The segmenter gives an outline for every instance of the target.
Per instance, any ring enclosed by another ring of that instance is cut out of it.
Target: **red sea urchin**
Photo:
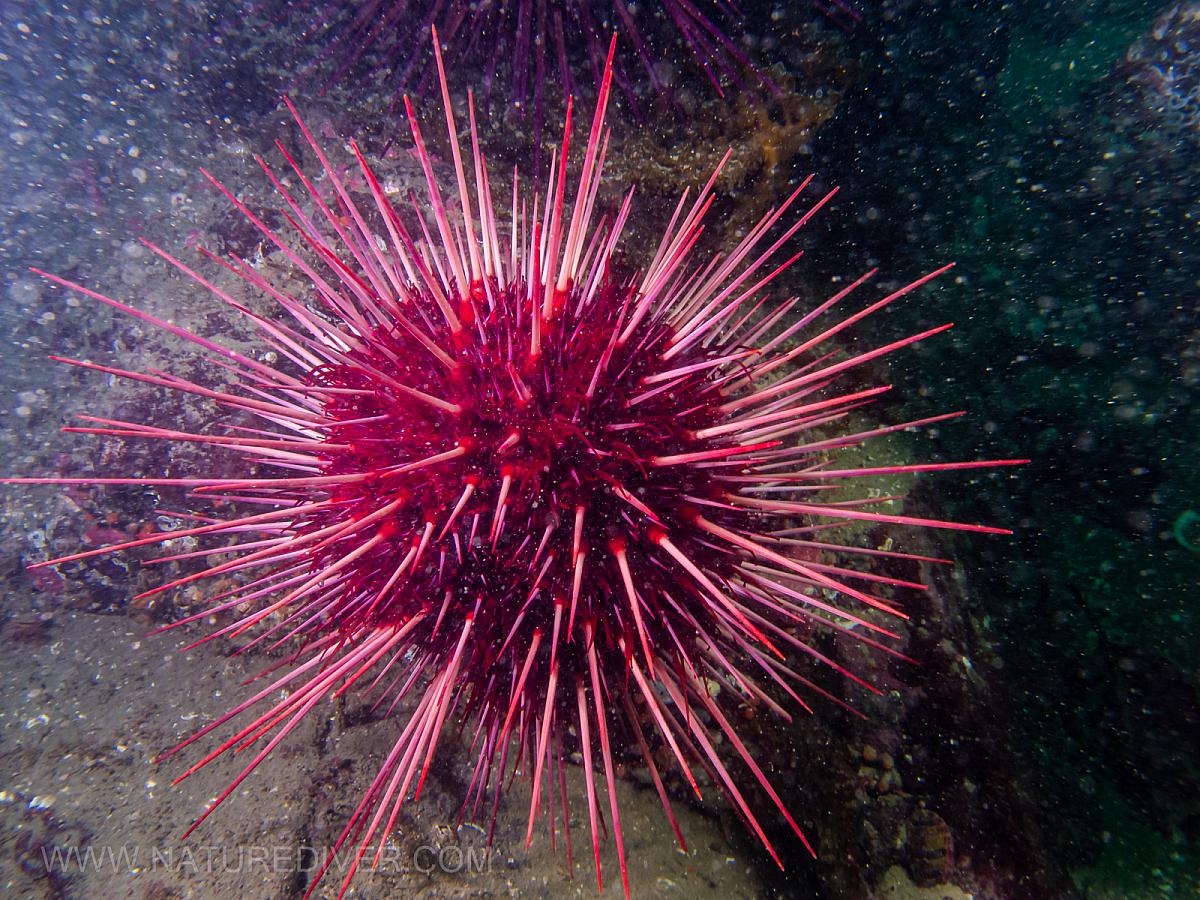
[[[451,67],[465,63],[483,64],[485,93],[489,91],[500,64],[510,67],[510,101],[523,106],[531,94],[539,116],[547,71],[557,66],[553,79],[567,95],[574,93],[574,78],[568,57],[571,46],[580,46],[598,83],[605,57],[605,36],[615,28],[634,49],[653,96],[669,96],[670,90],[662,76],[653,33],[658,22],[667,25],[719,95],[723,79],[740,85],[744,74],[763,87],[773,87],[726,29],[730,23],[740,24],[742,12],[727,0],[667,0],[640,8],[623,0],[504,0],[437,0],[357,0],[351,3],[313,0],[313,5],[288,14],[312,14],[316,33],[329,26],[330,42],[321,58],[335,67],[325,86],[352,70],[370,50],[379,54],[386,66],[393,68],[396,94],[429,84],[424,36],[432,26],[441,33]],[[631,76],[615,75],[631,104],[638,103]],[[834,18],[842,7],[842,0],[835,0],[822,12]]]
[[[337,198],[330,204],[284,150],[304,203],[261,161],[299,238],[284,239],[210,175],[210,180],[300,272],[309,293],[301,298],[268,281],[248,262],[208,256],[277,302],[284,319],[264,319],[159,247],[147,245],[243,316],[281,362],[269,365],[57,276],[48,278],[195,344],[229,382],[213,388],[168,372],[139,373],[75,359],[63,362],[204,398],[244,422],[202,433],[85,415],[85,433],[224,446],[248,461],[246,477],[31,478],[14,483],[180,486],[197,502],[221,499],[229,517],[190,513],[195,525],[39,563],[44,566],[182,538],[222,537],[229,559],[154,589],[154,594],[220,575],[241,579],[196,616],[231,614],[216,633],[290,651],[267,686],[169,752],[170,756],[258,705],[267,708],[180,777],[235,749],[262,748],[195,824],[199,825],[320,702],[357,684],[374,686],[389,709],[408,694],[413,709],[337,844],[358,847],[344,890],[371,844],[389,833],[405,800],[419,794],[447,719],[472,723],[477,755],[464,808],[490,795],[494,815],[509,762],[524,763],[533,784],[527,842],[541,809],[541,790],[557,788],[565,812],[564,743],[578,741],[598,880],[602,767],[610,825],[628,892],[614,769],[614,739],[640,751],[673,826],[671,807],[650,744],[665,749],[698,794],[694,768],[704,769],[778,862],[725,753],[738,757],[803,841],[802,833],[730,722],[729,698],[751,698],[787,717],[774,696],[804,687],[829,696],[790,665],[783,651],[806,655],[858,681],[804,637],[831,628],[883,650],[890,633],[862,610],[904,615],[869,586],[920,587],[836,564],[838,556],[922,558],[819,541],[818,531],[849,520],[994,532],[999,529],[874,512],[869,503],[822,500],[829,485],[863,475],[1007,465],[1011,460],[849,469],[830,467],[828,452],[955,414],[823,438],[826,428],[888,389],[838,387],[842,373],[944,330],[946,325],[849,357],[832,348],[831,338],[945,270],[941,269],[825,327],[810,327],[872,278],[869,271],[802,316],[795,297],[769,307],[761,291],[800,254],[777,263],[776,254],[833,195],[790,217],[807,181],[726,253],[698,262],[696,249],[718,174],[690,201],[685,191],[648,267],[640,275],[615,275],[610,262],[631,209],[632,190],[613,218],[591,226],[607,143],[603,124],[611,83],[611,48],[572,207],[565,205],[570,115],[545,198],[526,207],[514,182],[509,223],[501,228],[471,109],[472,191],[444,76],[441,81],[456,182],[454,201],[447,207],[410,105],[409,118],[427,184],[432,223],[417,209],[407,226],[354,146],[374,210],[356,201],[297,114],[296,119]]]

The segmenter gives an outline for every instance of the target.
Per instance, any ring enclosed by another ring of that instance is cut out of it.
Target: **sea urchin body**
[[[620,0],[521,0],[517,3],[488,0],[440,2],[421,0],[363,0],[349,4],[353,15],[339,15],[346,4],[334,4],[334,10],[321,1],[302,9],[314,18],[314,33],[329,27],[331,38],[322,58],[333,64],[332,82],[357,65],[363,56],[375,52],[394,72],[396,94],[433,85],[424,38],[431,26],[440,32],[450,66],[476,65],[483,70],[483,91],[489,94],[500,64],[509,67],[510,102],[523,106],[530,100],[540,120],[545,82],[558,84],[567,96],[576,89],[569,51],[573,45],[582,48],[589,69],[598,82],[605,58],[605,36],[615,29],[634,50],[653,95],[668,95],[671,89],[663,79],[655,32],[664,24],[668,35],[673,33],[719,95],[722,79],[741,86],[744,76],[757,87],[771,85],[725,28],[742,20],[741,11],[724,0],[670,0],[640,8]],[[630,103],[637,104],[636,73],[616,74]],[[821,11],[835,20],[857,14],[837,0]]]
[[[405,698],[411,712],[338,843],[356,847],[356,864],[392,828],[402,804],[420,791],[448,721],[469,723],[476,755],[465,805],[497,804],[508,767],[522,763],[533,785],[526,841],[533,837],[543,789],[567,806],[563,752],[579,751],[598,879],[600,832],[607,826],[626,875],[613,748],[639,750],[674,826],[660,767],[664,751],[698,794],[703,770],[774,856],[737,773],[741,765],[803,840],[800,830],[730,721],[729,698],[758,702],[787,717],[780,699],[803,705],[798,688],[824,693],[789,658],[808,657],[857,678],[817,651],[810,635],[830,628],[886,651],[890,634],[870,611],[903,616],[878,590],[919,586],[844,565],[846,557],[921,557],[821,542],[823,530],[848,521],[1000,531],[874,511],[872,503],[822,500],[842,480],[882,473],[1004,465],[999,461],[846,469],[830,466],[829,452],[949,416],[830,436],[831,427],[888,389],[844,386],[842,373],[943,330],[939,327],[854,356],[838,355],[830,339],[935,276],[937,271],[843,318],[829,315],[872,279],[869,271],[802,315],[796,297],[768,305],[763,288],[798,257],[778,253],[833,194],[795,214],[807,181],[726,253],[698,261],[697,241],[714,196],[715,175],[692,200],[685,193],[646,270],[620,275],[611,264],[633,199],[593,226],[607,138],[603,126],[611,79],[611,50],[572,205],[566,202],[570,118],[543,197],[526,204],[516,183],[503,226],[470,112],[471,172],[463,162],[453,108],[441,77],[456,187],[445,201],[411,106],[408,115],[428,186],[427,214],[396,210],[355,146],[369,196],[356,198],[296,116],[333,194],[330,203],[285,151],[291,175],[269,174],[297,237],[282,237],[213,178],[214,183],[299,273],[309,293],[296,297],[242,260],[210,257],[277,302],[281,318],[263,318],[159,247],[151,248],[247,319],[278,361],[270,365],[53,275],[52,279],[197,345],[225,379],[216,387],[161,372],[139,373],[81,360],[68,363],[211,400],[226,416],[206,432],[92,417],[73,431],[224,447],[248,461],[245,477],[12,479],[25,482],[165,485],[185,488],[196,505],[220,499],[227,518],[197,511],[190,526],[52,560],[47,565],[182,538],[223,538],[224,560],[153,590],[233,578],[237,587],[216,593],[201,616],[226,615],[217,634],[291,652],[257,693],[194,735],[171,754],[255,708],[258,714],[180,777],[237,748],[258,752],[201,821],[320,703],[355,686],[373,688],[386,710]]]

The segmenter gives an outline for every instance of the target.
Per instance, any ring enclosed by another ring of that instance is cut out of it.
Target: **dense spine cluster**
[[[328,44],[321,57],[328,87],[370,58],[374,67],[386,69],[399,97],[404,90],[421,93],[434,82],[424,37],[432,26],[441,33],[449,64],[479,69],[485,100],[496,82],[508,76],[506,99],[520,107],[532,107],[540,135],[547,84],[562,91],[564,98],[591,84],[576,85],[577,54],[585,59],[584,70],[598,82],[605,60],[606,35],[618,32],[637,60],[617,72],[616,79],[632,108],[657,97],[674,103],[670,53],[662,53],[663,37],[673,35],[683,58],[690,58],[716,95],[724,95],[726,88],[779,91],[768,75],[756,66],[743,48],[742,9],[728,0],[667,0],[643,5],[617,0],[365,0],[352,3],[311,0],[297,8],[292,3],[286,15],[308,14],[313,22],[312,33],[328,35]],[[811,0],[815,10],[847,31],[862,18],[852,3],[841,0]]]
[[[225,539],[223,560],[153,589],[152,595],[196,582],[237,581],[190,620],[223,613],[226,623],[213,634],[295,652],[260,691],[188,739],[176,752],[253,709],[248,721],[180,777],[239,747],[255,755],[202,820],[319,704],[356,686],[389,711],[406,698],[394,744],[338,843],[356,845],[358,862],[390,832],[403,803],[419,793],[449,721],[466,722],[476,756],[465,810],[496,809],[508,771],[521,764],[532,782],[527,841],[542,814],[566,829],[565,755],[581,753],[589,824],[599,880],[599,836],[607,828],[626,872],[613,760],[623,748],[638,751],[675,826],[655,749],[664,747],[698,795],[702,769],[779,861],[725,754],[734,754],[802,839],[801,831],[732,725],[729,702],[747,699],[788,717],[783,700],[803,706],[802,689],[826,695],[792,660],[809,657],[863,683],[815,648],[811,635],[832,629],[887,652],[890,634],[868,610],[904,617],[878,587],[918,589],[922,586],[846,565],[853,557],[923,557],[824,542],[826,530],[852,520],[992,532],[1001,530],[876,512],[873,501],[827,501],[827,491],[845,480],[878,474],[1005,465],[997,461],[844,469],[831,464],[832,451],[955,415],[838,434],[838,424],[889,389],[848,385],[845,372],[944,330],[945,325],[850,357],[835,350],[834,337],[939,274],[943,268],[850,314],[839,313],[873,278],[870,270],[812,309],[800,310],[798,297],[772,302],[763,290],[801,255],[780,253],[833,193],[799,211],[807,180],[726,253],[701,258],[697,247],[719,172],[692,198],[686,191],[646,269],[619,275],[611,263],[632,208],[632,190],[610,218],[594,210],[607,146],[604,119],[612,78],[611,48],[573,199],[567,201],[570,115],[543,196],[524,197],[515,178],[509,203],[497,203],[470,106],[470,154],[465,163],[439,53],[437,58],[454,171],[453,188],[443,194],[410,104],[408,115],[428,189],[424,211],[398,211],[355,146],[369,198],[355,198],[297,114],[298,123],[333,193],[329,202],[291,158],[286,177],[261,164],[281,196],[294,236],[280,235],[215,179],[209,178],[304,278],[307,294],[288,293],[243,260],[211,258],[275,301],[282,316],[265,319],[160,247],[148,246],[248,321],[278,361],[269,365],[57,276],[46,276],[196,345],[226,380],[218,390],[167,372],[142,373],[75,359],[64,362],[204,398],[225,412],[209,432],[86,416],[81,432],[213,445],[245,459],[246,477],[12,478],[31,483],[180,485],[197,504],[186,527],[48,561],[49,565],[182,538]],[[163,559],[210,558],[210,546]]]

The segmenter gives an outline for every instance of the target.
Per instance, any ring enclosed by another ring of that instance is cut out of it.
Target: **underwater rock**
[[[1152,29],[1129,49],[1125,61],[1142,113],[1152,125],[1164,126],[1178,132],[1189,133],[1193,139],[1200,139],[1200,3],[1185,2],[1172,5],[1157,20]]]

